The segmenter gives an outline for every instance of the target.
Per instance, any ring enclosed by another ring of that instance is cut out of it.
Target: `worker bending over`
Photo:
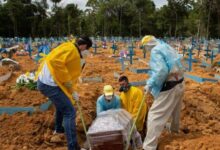
[[[75,43],[71,42],[66,42],[60,45],[54,49],[45,57],[39,68],[38,75],[38,80],[37,85],[39,90],[52,101],[56,108],[55,121],[55,133],[65,133],[67,141],[68,150],[80,150],[78,143],[77,144],[76,127],[75,120],[76,114],[74,106],[75,101],[80,100],[76,90],[76,84],[77,80],[80,75],[81,71],[81,66],[80,62],[82,58],[81,52],[88,49],[92,46],[92,41],[87,37],[81,37]],[[64,126],[63,128],[62,123]]]

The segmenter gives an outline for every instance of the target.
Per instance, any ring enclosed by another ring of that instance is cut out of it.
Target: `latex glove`
[[[72,88],[72,83],[70,82],[66,82],[65,81],[64,86],[68,88]]]
[[[147,84],[144,88],[144,93],[147,94],[148,93],[150,89],[148,85]]]
[[[79,97],[78,93],[74,91],[72,94],[72,96],[75,101],[79,101]]]

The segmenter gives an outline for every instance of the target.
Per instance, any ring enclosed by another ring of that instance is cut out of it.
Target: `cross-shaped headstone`
[[[220,53],[220,43],[218,43],[218,53]]]
[[[94,54],[97,54],[97,49],[98,47],[96,42],[95,42],[93,47],[94,49]]]
[[[212,50],[209,50],[209,42],[207,45],[207,48],[205,49],[206,53],[206,62],[208,60],[209,54],[209,52]]]
[[[211,63],[212,65],[214,60],[215,54],[214,56],[214,51],[212,49],[211,54]]]
[[[183,48],[183,57],[185,55],[186,49],[184,45]]]
[[[134,54],[133,46],[129,47],[129,52],[130,60],[130,64],[133,64],[133,59],[132,58]]]
[[[198,55],[197,53],[198,57],[200,55],[201,47],[199,43],[198,46]]]
[[[189,48],[188,52],[189,50],[189,58],[188,62],[189,66],[189,71],[193,70],[192,69],[192,56],[193,44],[191,48]]]
[[[117,49],[117,46],[114,41],[112,46],[113,52],[114,55]]]
[[[120,57],[121,69],[124,73],[125,70],[124,57]]]
[[[142,45],[141,44],[140,49],[144,50],[143,51],[143,58],[146,58],[146,54],[147,52],[146,48]]]

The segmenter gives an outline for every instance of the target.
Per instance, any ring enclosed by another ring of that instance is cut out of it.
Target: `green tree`
[[[76,34],[80,32],[80,16],[82,12],[79,10],[76,4],[68,4],[65,8],[65,15],[67,19],[66,22],[67,20],[67,24],[68,34]]]
[[[54,3],[54,7],[57,8],[57,4],[61,2],[63,0],[50,0]]]

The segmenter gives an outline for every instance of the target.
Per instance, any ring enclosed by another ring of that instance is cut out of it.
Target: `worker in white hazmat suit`
[[[179,128],[180,112],[181,108],[181,104],[184,91],[183,76],[183,67],[181,64],[181,56],[172,47],[165,43],[155,38],[154,36],[149,35],[144,37],[141,41],[144,47],[149,51],[151,55],[149,64],[151,69],[150,77],[147,81],[145,88],[145,93],[150,93],[154,98],[153,103],[148,113],[147,124],[147,134],[144,141],[143,148],[145,150],[156,150],[158,142],[158,139],[166,124],[171,117],[171,121],[170,132],[178,132]]]

